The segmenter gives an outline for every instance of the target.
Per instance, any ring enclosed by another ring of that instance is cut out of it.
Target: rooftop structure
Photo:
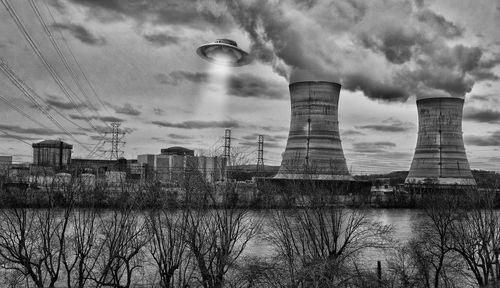
[[[166,155],[185,155],[194,156],[194,150],[193,150],[178,146],[172,146],[174,147],[164,148],[166,149],[161,149],[161,154]]]

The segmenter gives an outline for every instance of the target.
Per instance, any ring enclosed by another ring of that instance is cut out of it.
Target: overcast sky
[[[160,149],[174,145],[195,149],[197,153],[222,152],[224,129],[231,128],[233,143],[252,162],[256,162],[258,134],[265,135],[265,165],[279,165],[286,143],[290,118],[288,83],[303,80],[318,80],[338,82],[342,85],[339,107],[340,134],[348,166],[354,174],[406,170],[410,167],[417,136],[417,113],[415,99],[426,97],[465,97],[463,129],[466,148],[471,168],[500,171],[500,107],[499,102],[500,80],[500,3],[496,0],[465,0],[413,1],[391,0],[370,1],[360,0],[215,1],[155,0],[8,0],[15,13],[9,13],[4,4],[0,6],[0,56],[8,66],[0,75],[0,154],[14,155],[14,161],[31,161],[31,143],[46,139],[61,139],[74,145],[73,157],[87,157],[101,139],[101,134],[112,120],[119,122],[126,132],[123,149],[125,158],[136,158],[137,154],[159,153]],[[218,38],[231,38],[251,54],[254,60],[250,65],[226,70],[210,64],[196,55],[195,48]],[[22,93],[11,78],[21,79],[32,99]],[[110,149],[109,142],[99,149]],[[12,70],[17,76],[5,75]]]

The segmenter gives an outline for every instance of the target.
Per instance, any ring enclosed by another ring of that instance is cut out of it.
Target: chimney
[[[431,183],[445,186],[448,185],[454,185],[475,186],[476,183],[471,173],[464,146],[462,134],[462,115],[464,100],[460,98],[429,98],[417,100],[417,105],[419,121],[418,138],[414,156],[409,173],[405,182],[408,184],[422,184]]]
[[[278,173],[274,178],[279,179],[305,179],[328,180],[354,180],[349,173],[340,140],[338,120],[338,104],[341,85],[336,83],[308,81],[291,83],[289,87],[291,99],[291,118],[289,134],[287,144]]]

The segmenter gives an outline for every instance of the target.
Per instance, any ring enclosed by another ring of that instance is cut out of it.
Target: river
[[[423,217],[423,211],[414,209],[368,209],[368,216],[373,220],[378,221],[385,225],[392,225],[394,230],[393,237],[399,244],[403,244],[412,238],[412,225],[417,221]],[[271,257],[273,254],[273,248],[269,242],[264,239],[266,232],[269,228],[269,215],[259,215],[264,218],[263,222],[262,233],[250,241],[245,251],[245,256],[262,257]],[[383,261],[386,257],[385,253],[387,252],[376,250],[369,250],[362,254],[365,261],[374,262],[378,260]]]

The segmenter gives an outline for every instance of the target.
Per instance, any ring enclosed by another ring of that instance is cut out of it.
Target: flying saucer
[[[207,61],[221,65],[230,66],[234,66],[234,67],[246,65],[250,62],[250,58],[248,53],[238,47],[236,42],[232,40],[228,39],[218,39],[211,43],[205,44],[200,46],[196,51],[199,56]]]

